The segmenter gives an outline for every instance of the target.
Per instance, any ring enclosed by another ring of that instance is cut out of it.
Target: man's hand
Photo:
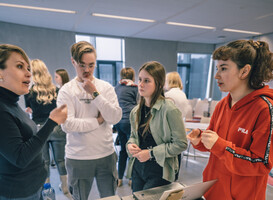
[[[86,92],[92,95],[93,93],[93,92],[97,91],[96,87],[95,86],[90,79],[83,78],[83,87]]]

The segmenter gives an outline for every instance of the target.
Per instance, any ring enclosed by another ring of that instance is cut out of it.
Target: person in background
[[[69,82],[69,76],[66,70],[64,69],[58,69],[55,71],[54,78],[55,82],[57,87],[59,88],[64,84],[68,82]],[[54,159],[55,158],[51,158],[51,164],[49,164],[53,167],[57,166],[56,165]],[[59,131],[61,131],[61,127],[60,126],[58,127]]]
[[[127,161],[128,156],[126,150],[126,144],[130,136],[131,131],[131,127],[129,118],[131,110],[137,105],[137,99],[138,89],[136,84],[134,83],[135,79],[135,72],[133,68],[129,67],[128,68],[124,68],[120,71],[120,75],[121,79],[118,84],[115,88],[115,91],[117,95],[119,104],[122,109],[122,118],[119,122],[119,123],[115,125],[115,127],[118,133],[118,137],[121,148],[119,153],[118,166],[118,187],[122,186],[123,182],[122,180],[123,178],[126,167]],[[130,180],[129,183],[130,185]]]
[[[181,112],[182,114],[182,119],[184,119],[189,109],[189,105],[190,106],[185,93],[183,91],[183,84],[179,74],[177,73],[179,72],[168,72],[166,76],[165,91],[166,89],[165,96],[166,98],[170,98]]]
[[[66,105],[64,105],[51,111],[43,127],[37,133],[37,126],[26,114],[17,103],[20,96],[28,93],[31,82],[31,66],[27,55],[20,47],[8,44],[0,44],[0,125],[1,129],[0,134],[1,139],[0,144],[0,199],[5,200],[15,199],[34,200],[40,199],[41,195],[41,190],[47,176],[47,174],[42,157],[42,148],[53,129],[57,125],[65,122],[67,115],[67,110]]]
[[[206,181],[215,179],[219,179],[204,196],[207,200],[218,199],[265,199],[268,175],[272,167],[273,153],[272,143],[273,117],[273,90],[263,84],[273,79],[273,53],[270,52],[268,44],[262,41],[244,40],[237,40],[220,47],[213,52],[213,59],[217,61],[217,73],[214,75],[219,87],[222,92],[228,92],[230,93],[217,104],[212,116],[209,126],[206,131],[202,132],[198,129],[195,129],[187,136],[196,149],[203,151],[210,151],[210,156],[209,161],[203,173],[203,180]]]
[[[33,85],[30,90],[30,93],[25,95],[26,111],[32,114],[32,118],[39,128],[43,126],[50,113],[56,106],[56,101],[58,90],[52,81],[52,78],[44,62],[38,59],[31,60],[32,72],[32,77]],[[47,178],[46,183],[50,183],[50,170],[49,166],[50,162],[50,149],[51,147],[53,157],[57,166],[58,171],[60,175],[61,184],[60,187],[64,194],[68,194],[69,193],[67,185],[67,174],[65,166],[65,162],[64,158],[65,156],[64,149],[66,142],[66,134],[61,130],[60,126],[56,126],[51,134],[48,139],[43,149],[43,158],[45,162],[46,169],[48,170],[48,174]]]
[[[164,98],[163,88],[165,83],[165,70],[162,64],[155,61],[151,61],[146,63],[140,68],[139,73],[138,90],[141,97],[138,105],[132,110],[130,115],[131,131],[131,136],[127,143],[127,149],[129,153],[130,159],[128,166],[128,178],[132,177],[132,188],[133,192],[147,189],[168,184],[175,180],[175,175],[178,170],[178,162],[177,155],[187,149],[187,142],[184,125],[181,117],[181,113],[171,100]]]
[[[60,125],[56,126],[52,135],[51,138],[50,138],[54,146],[54,142],[56,144],[55,146],[56,152],[61,152],[56,156],[56,160],[59,160],[61,163],[61,167],[59,167],[58,162],[58,161],[55,162],[57,165],[60,176],[61,183],[59,187],[64,194],[69,194],[69,192],[67,184],[67,173],[64,162],[65,153],[66,135],[66,134],[62,129]],[[61,88],[65,83],[69,82],[69,77],[68,72],[64,69],[57,69],[56,71],[55,69],[54,79],[56,84],[58,88]],[[56,136],[59,136],[54,138],[55,132],[56,134]]]
[[[55,72],[55,74],[54,79],[56,84],[58,88],[62,87],[65,83],[69,82],[69,77],[68,72],[64,69],[57,69]]]
[[[91,189],[94,178],[95,178],[101,198],[114,195],[117,184],[117,173],[116,166],[117,156],[114,149],[112,131],[112,125],[118,123],[122,116],[122,111],[119,106],[117,97],[114,88],[108,82],[95,78],[93,75],[96,63],[96,50],[90,43],[83,41],[72,45],[71,50],[71,60],[77,74],[75,78],[61,87],[57,99],[57,105],[67,104],[68,108],[68,117],[66,122],[62,125],[62,129],[67,133],[66,156],[66,166],[68,174],[68,181],[71,191],[73,199],[78,200],[87,200]]]
[[[184,121],[185,118],[190,106],[186,96],[182,89],[183,89],[183,86],[182,81],[178,72],[170,72],[166,74],[165,91],[166,89],[165,96],[166,98],[170,98],[174,103],[177,108],[181,111],[182,115],[182,120]],[[181,154],[178,155],[179,169],[176,175],[176,180],[178,179],[180,167],[181,165]]]

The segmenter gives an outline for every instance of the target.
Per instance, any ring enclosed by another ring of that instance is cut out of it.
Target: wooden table
[[[185,128],[188,129],[197,129],[198,128],[202,130],[206,130],[209,125],[208,123],[203,123],[189,122],[184,122]]]

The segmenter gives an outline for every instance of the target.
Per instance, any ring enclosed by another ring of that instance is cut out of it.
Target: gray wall
[[[179,42],[178,44],[177,51],[179,53],[192,53],[207,54],[211,54],[215,49],[215,45],[213,44],[194,43],[183,42]]]
[[[3,22],[0,21],[0,43],[7,43],[17,45],[24,49],[30,58],[31,59],[35,59],[37,58],[43,60],[47,66],[52,76],[54,75],[54,71],[58,68],[65,68],[72,79],[76,75],[75,71],[70,61],[70,47],[75,41],[75,32],[49,29],[15,24]],[[148,61],[155,60],[161,62],[165,67],[167,72],[173,71],[177,71],[177,53],[212,53],[214,49],[214,45],[208,44],[189,43],[169,41],[129,38],[125,38],[125,66],[132,66],[138,73],[138,70],[142,64]],[[24,101],[20,100],[20,105],[24,108]]]
[[[141,39],[129,38],[125,38],[125,66],[130,66],[134,68],[136,72],[137,73],[138,73],[138,69],[142,66],[143,63],[154,60],[159,62],[163,64],[165,67],[167,72],[168,71],[176,71],[177,65],[177,42],[165,41],[155,40]]]
[[[177,53],[199,53],[210,54],[214,51],[215,45],[211,44],[191,43],[183,42],[165,41],[159,40],[143,39],[129,38],[125,38],[125,66],[129,66],[133,67],[136,71],[136,73],[143,63],[153,60],[159,61],[161,63],[165,66],[167,72],[173,71],[177,71]]]
[[[48,68],[52,76],[54,76],[54,73],[57,68],[65,68],[68,72],[71,78],[75,76],[75,71],[70,61],[70,47],[75,41],[75,34],[72,32],[61,31],[49,29],[39,28],[8,23],[0,22],[0,44],[5,43],[16,45],[22,48],[26,52],[30,59],[40,59],[44,61]],[[21,96],[19,103],[21,107],[25,107],[23,98]]]
[[[0,43],[7,43],[16,45],[21,47],[27,54],[31,59],[40,59],[44,61],[50,72],[53,76],[56,68],[67,68],[69,75],[74,76],[75,74],[74,69],[70,61],[70,47],[75,41],[75,34],[72,32],[62,31],[42,28],[38,28],[27,26],[8,23],[0,22]]]

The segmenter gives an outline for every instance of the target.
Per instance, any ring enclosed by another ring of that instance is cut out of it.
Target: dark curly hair
[[[264,82],[268,82],[273,79],[273,53],[269,51],[269,47],[267,43],[263,41],[243,40],[239,40],[228,43],[227,45],[220,47],[214,51],[213,56],[213,60],[223,60],[225,61],[229,59],[236,63],[239,69],[243,68],[247,64],[251,65],[251,69],[249,77],[249,84],[250,88],[254,89],[258,89],[264,87]]]

